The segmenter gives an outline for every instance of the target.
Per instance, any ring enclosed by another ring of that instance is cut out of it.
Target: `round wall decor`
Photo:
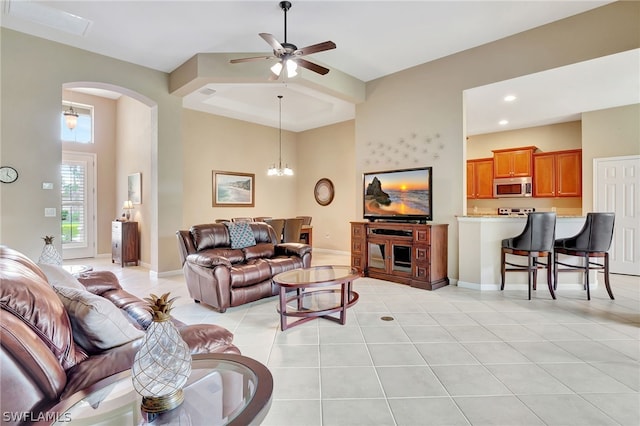
[[[0,181],[3,183],[11,183],[15,182],[18,178],[18,173],[16,169],[12,167],[8,166],[3,166],[1,167],[0,168]]]
[[[314,190],[314,196],[317,203],[323,206],[329,205],[332,201],[334,197],[334,186],[331,180],[325,178],[321,178],[316,184]]]

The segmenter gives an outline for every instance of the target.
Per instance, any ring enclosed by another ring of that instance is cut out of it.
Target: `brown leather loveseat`
[[[278,287],[274,284],[272,279],[276,274],[293,269],[310,267],[312,251],[311,246],[299,243],[278,243],[275,232],[270,225],[260,222],[230,224],[220,223],[195,225],[189,230],[181,230],[177,232],[179,251],[183,270],[190,295],[197,303],[202,302],[211,306],[220,312],[225,312],[228,307],[240,305],[278,294]],[[230,230],[234,226],[249,226],[255,242],[244,248],[233,248]]]
[[[86,273],[77,280],[69,275],[73,283],[66,284],[54,281],[49,265],[38,266],[21,253],[0,245],[0,308],[1,344],[0,359],[2,424],[30,423],[42,419],[48,409],[66,397],[104,378],[131,368],[134,357],[142,341],[143,331],[151,322],[151,314],[145,310],[145,302],[122,289],[115,275],[107,271]],[[233,336],[227,329],[213,325],[186,325],[173,320],[193,354],[223,352],[240,354],[239,349],[232,344]],[[111,344],[113,339],[130,340],[115,347],[96,349]],[[96,329],[96,334],[91,335],[90,322]],[[120,328],[113,332],[113,325],[119,321]],[[89,306],[87,300],[101,301]],[[72,295],[82,295],[82,298],[73,299]],[[92,318],[84,323],[81,318]]]

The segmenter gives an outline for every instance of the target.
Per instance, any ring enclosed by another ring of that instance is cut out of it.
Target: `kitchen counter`
[[[501,278],[500,269],[501,240],[521,234],[526,223],[526,216],[509,216],[497,215],[480,215],[458,216],[459,252],[459,275],[458,286],[479,290],[499,290]],[[581,216],[558,216],[556,223],[556,238],[570,237],[578,233],[584,225],[585,217]],[[582,288],[582,274],[578,272],[566,272],[559,275],[558,290]],[[527,274],[523,272],[507,272],[506,277],[505,290],[521,289],[526,292],[527,286]],[[539,289],[547,290],[537,297],[549,297],[546,283],[546,276],[544,272],[538,274]],[[580,259],[573,257],[563,257],[562,261],[574,262]],[[593,286],[597,285],[597,276],[593,270],[591,282]],[[510,259],[519,262],[527,259],[520,256],[514,256]]]
[[[515,218],[526,218],[526,215],[522,215],[514,214],[509,215],[487,214],[467,214],[469,215],[458,216],[456,217],[463,218],[508,218],[506,219]],[[577,215],[557,214],[557,218],[580,218],[585,219],[585,216]]]

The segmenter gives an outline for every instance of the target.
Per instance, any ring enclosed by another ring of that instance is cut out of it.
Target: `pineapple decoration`
[[[170,313],[172,305],[176,298],[169,299],[169,293],[165,293],[161,297],[151,294],[149,298],[144,298],[149,304],[148,310],[152,313],[153,321],[147,329],[142,346],[136,354],[132,368],[133,386],[138,393],[143,396],[142,405],[142,410],[151,413],[158,413],[170,410],[180,405],[184,401],[183,387],[191,373],[191,356],[189,347],[184,341],[170,319]]]
[[[45,242],[42,252],[39,258],[38,263],[46,264],[61,265],[62,263],[62,258],[61,256],[53,244],[54,236],[46,236],[42,238]]]

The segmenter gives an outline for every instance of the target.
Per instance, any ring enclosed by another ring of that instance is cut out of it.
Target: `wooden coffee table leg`
[[[284,331],[287,329],[286,318],[286,292],[284,288],[280,286],[279,294],[280,314],[281,330]]]
[[[349,291],[350,287],[350,282],[348,283],[343,282],[341,285],[341,290],[342,302],[341,306],[342,308],[340,312],[340,324],[345,326],[346,322],[346,312],[348,304]]]

